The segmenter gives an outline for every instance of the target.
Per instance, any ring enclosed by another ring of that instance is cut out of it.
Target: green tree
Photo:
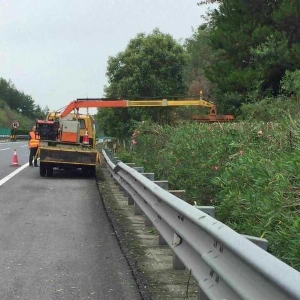
[[[108,85],[105,89],[106,97],[111,98],[137,99],[153,97],[162,97],[167,98],[186,94],[186,88],[183,74],[185,62],[185,55],[183,46],[174,40],[171,35],[162,33],[157,28],[152,33],[148,34],[140,33],[133,39],[129,43],[125,50],[114,57],[109,57],[107,71]],[[165,108],[131,108],[129,109],[99,110],[98,115],[98,121],[106,131],[105,134],[116,136],[121,133],[129,135],[133,128],[134,120],[139,121],[143,119],[148,119],[159,122],[165,119],[166,112]],[[104,120],[109,123],[114,124],[113,126],[103,124]],[[117,128],[123,128],[123,130],[114,130]],[[105,117],[106,111],[108,115]]]
[[[205,75],[204,70],[211,65],[214,59],[215,54],[212,50],[209,39],[210,33],[209,29],[205,26],[200,26],[193,34],[191,38],[186,39],[184,47],[187,57],[187,61],[184,74],[185,76],[186,83],[188,87],[188,94],[191,96],[199,96],[199,91],[201,90],[206,98],[211,98],[210,92],[211,90],[211,84],[208,80]]]
[[[8,81],[3,78],[0,78],[0,98],[4,104],[8,105],[10,109],[15,111],[22,116],[26,117],[33,120],[37,118],[45,118],[45,113],[41,109],[39,105],[36,105],[33,99],[30,95],[27,95],[23,92],[18,90],[15,86],[10,80]]]
[[[211,12],[208,17],[211,30],[211,45],[218,54],[218,60],[208,67],[205,74],[216,86],[215,90],[217,98],[223,101],[225,105],[233,110],[245,102],[257,101],[266,96],[276,96],[280,90],[280,83],[287,70],[295,70],[300,68],[300,30],[298,25],[300,12],[300,2],[295,0],[280,0],[276,1],[266,0],[257,1],[243,0],[224,0],[219,2],[219,7]],[[208,3],[217,1],[204,1]]]

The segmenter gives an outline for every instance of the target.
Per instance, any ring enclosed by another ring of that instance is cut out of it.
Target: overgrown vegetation
[[[133,147],[133,152],[121,151],[117,153],[118,157],[125,162],[135,162],[140,165],[144,166],[146,172],[154,172],[157,179],[168,179],[171,189],[185,189],[187,193],[187,201],[192,204],[211,205],[216,206],[216,215],[218,219],[240,233],[266,238],[269,242],[269,251],[276,256],[295,268],[300,270],[300,177],[299,173],[300,159],[300,121],[294,121],[286,115],[281,123],[261,122],[254,123],[246,122],[227,124],[183,124],[177,127],[164,127],[146,123],[140,124],[135,137],[136,143]]]

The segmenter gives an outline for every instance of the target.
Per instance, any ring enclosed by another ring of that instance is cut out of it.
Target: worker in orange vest
[[[34,166],[37,167],[38,167],[37,163],[37,159],[36,155],[38,148],[40,144],[40,138],[38,134],[36,132],[36,126],[33,126],[31,131],[29,133],[29,137],[28,146],[30,151],[29,160],[29,166],[33,166],[32,162],[33,162],[34,159]]]

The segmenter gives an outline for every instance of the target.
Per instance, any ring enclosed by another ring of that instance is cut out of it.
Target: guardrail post
[[[137,172],[142,173],[144,172],[144,168],[142,167],[133,167],[133,170],[134,168]]]
[[[145,215],[145,227],[149,228],[153,227],[153,224],[151,220]]]
[[[128,198],[128,205],[134,205],[134,201],[133,199],[128,193],[124,192],[124,196],[127,196]],[[135,167],[135,163],[125,163],[126,165],[130,167],[135,169],[140,167]]]
[[[204,293],[198,285],[198,293],[197,300],[210,300]]]
[[[133,168],[135,165],[135,163],[125,163],[127,166],[128,164],[128,166]]]
[[[135,215],[142,215],[143,213],[142,211],[134,201],[132,198],[132,197],[129,196],[128,199],[128,205],[134,205],[134,211]],[[135,170],[140,173],[143,173],[144,172],[144,168],[142,167],[135,167],[135,163],[127,163],[127,165],[131,167]]]
[[[162,181],[153,181],[155,184],[166,190],[168,190],[169,186],[169,185],[168,181],[164,180],[160,180]]]
[[[184,190],[169,190],[168,192],[181,199],[185,201],[186,199],[186,191]]]
[[[123,188],[121,184],[119,184],[119,191],[122,191],[123,193],[126,192],[124,188]],[[124,184],[124,180],[122,179],[121,180]]]
[[[134,205],[134,201],[132,197],[130,195],[126,195],[128,196],[128,205]],[[132,168],[136,167],[135,166],[135,163],[125,163],[126,165]]]
[[[151,220],[145,215],[145,227],[149,228],[154,226],[153,225],[153,224]]]
[[[265,239],[263,238],[253,237],[255,236],[241,235],[243,236],[253,243],[261,248],[266,251],[267,251],[268,243],[269,242]]]
[[[154,181],[154,173],[140,173],[147,178],[152,181]]]
[[[134,201],[132,197],[129,195],[128,198],[128,205],[134,205]]]
[[[134,215],[143,215],[143,211],[141,209],[137,204],[138,203],[134,202]]]
[[[173,252],[173,269],[176,270],[184,270],[185,268],[185,266],[176,254]],[[176,247],[178,245],[182,242],[181,236],[180,238],[176,233],[174,233],[172,242],[172,246]]]
[[[215,207],[213,206],[194,206],[198,209],[214,218],[215,218]]]
[[[182,262],[178,257],[178,256],[174,254],[174,251],[173,253],[173,269],[176,270],[185,270],[185,266]]]
[[[159,240],[158,241],[159,245],[168,245],[164,238],[159,234]]]

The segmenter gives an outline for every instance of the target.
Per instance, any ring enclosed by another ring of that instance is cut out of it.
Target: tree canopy
[[[185,80],[186,84],[188,88],[188,94],[191,96],[199,96],[199,91],[202,91],[206,98],[212,97],[211,93],[212,85],[208,79],[205,73],[205,69],[212,65],[216,57],[217,52],[212,50],[210,43],[210,30],[204,25],[195,30],[192,36],[186,39],[184,46],[187,61],[184,72]]]
[[[133,39],[129,43],[125,50],[119,53],[114,57],[109,57],[107,71],[108,85],[105,89],[106,97],[111,98],[139,99],[153,97],[170,97],[184,95],[186,91],[184,79],[185,55],[183,47],[173,39],[171,35],[162,33],[156,28],[152,33],[148,34],[140,33]],[[110,111],[106,109],[99,110],[97,116],[100,127],[104,129],[107,135],[119,136],[131,132],[136,121],[140,121],[143,119],[148,119],[159,122],[165,114],[165,109],[161,108],[131,109],[114,109]]]
[[[208,14],[208,25],[210,29],[210,44],[217,57],[211,65],[206,68],[206,76],[214,85],[215,97],[222,100],[228,108],[238,108],[243,102],[256,101],[267,95],[276,96],[280,90],[280,83],[287,70],[293,71],[300,68],[300,28],[298,24],[300,15],[300,2],[296,0],[263,0],[257,1],[243,0],[224,0],[220,1],[201,1],[206,3],[219,2],[219,7]]]
[[[117,97],[130,98],[145,97],[174,96],[185,93],[185,86],[183,81],[184,53],[182,46],[175,41],[171,35],[161,33],[157,28],[153,32],[148,35],[140,33],[133,39],[129,43],[125,51],[121,52],[115,57],[110,57],[108,61],[107,75],[109,84],[105,89],[107,97]]]

